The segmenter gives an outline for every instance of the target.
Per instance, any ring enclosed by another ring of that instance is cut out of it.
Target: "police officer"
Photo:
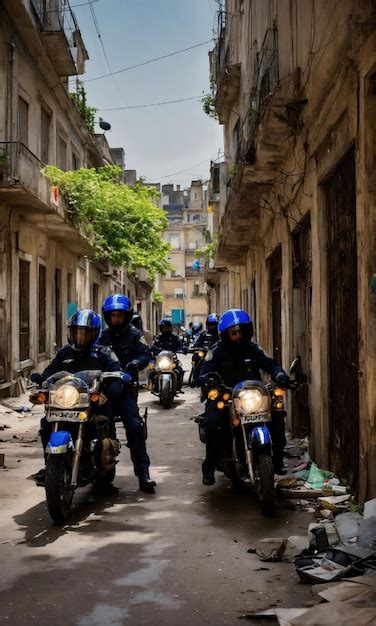
[[[219,317],[216,313],[212,313],[208,315],[206,322],[206,329],[200,333],[193,346],[193,348],[208,348],[213,346],[219,340],[218,327]]]
[[[203,324],[200,322],[194,322],[192,325],[192,340],[195,342],[203,329]]]
[[[100,319],[96,312],[90,309],[83,309],[75,312],[70,319],[68,326],[68,344],[60,349],[42,374],[34,373],[31,378],[33,382],[40,384],[54,374],[65,371],[73,374],[85,370],[100,370],[104,372],[121,371],[120,362],[111,350],[96,343],[100,333]],[[113,415],[113,402],[121,395],[123,386],[121,382],[112,382],[106,390],[107,402],[101,406],[101,412],[110,419],[110,437],[116,437]],[[51,431],[51,425],[42,417],[40,432],[43,446],[45,450]],[[45,479],[45,470],[43,469],[33,476],[38,483],[43,484]]]
[[[164,349],[172,352],[175,354],[179,352],[187,355],[188,350],[182,339],[172,332],[172,324],[170,320],[164,318],[159,323],[160,334],[155,339],[151,348],[153,356],[155,356]],[[177,358],[176,361],[176,370],[178,377],[178,388],[181,389],[183,383],[184,371],[180,362]]]
[[[118,358],[124,371],[131,375],[134,382],[138,382],[138,372],[147,366],[151,358],[151,352],[141,331],[131,325],[133,313],[131,302],[125,295],[117,294],[108,297],[103,301],[102,312],[108,328],[103,331],[99,339],[99,345],[110,347]],[[133,392],[125,386],[121,399],[120,412],[127,436],[135,473],[139,481],[139,487],[142,491],[153,492],[156,484],[149,476],[150,459],[147,453],[144,429],[141,421],[137,404]]]
[[[239,309],[232,309],[225,312],[220,318],[218,328],[220,340],[207,355],[198,381],[198,385],[209,386],[213,384],[218,384],[218,375],[226,386],[233,388],[240,382],[248,379],[261,380],[260,369],[270,374],[273,380],[283,387],[288,388],[290,383],[289,377],[277,362],[267,356],[257,344],[251,341],[253,333],[253,321],[246,311]],[[204,485],[213,485],[215,481],[214,473],[217,462],[223,452],[227,424],[226,413],[217,409],[214,401],[208,400],[206,408],[206,457],[202,466]],[[279,474],[284,473],[283,466],[283,449],[286,443],[284,418],[275,412],[272,416],[271,431],[273,446],[273,462],[275,472]]]

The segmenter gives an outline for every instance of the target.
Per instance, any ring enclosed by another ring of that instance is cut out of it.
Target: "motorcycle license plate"
[[[82,415],[83,411],[76,411],[54,410],[50,410],[47,415],[47,421],[53,421],[78,422],[83,422]],[[85,411],[86,415],[87,417],[87,413]],[[80,417],[81,414],[81,419]]]
[[[243,424],[253,423],[257,423],[270,421],[270,417],[271,416],[263,414],[265,415],[257,415],[243,416],[242,415],[241,420]]]

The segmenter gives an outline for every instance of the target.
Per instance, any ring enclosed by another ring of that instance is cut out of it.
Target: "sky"
[[[214,46],[212,42],[167,59],[98,80],[89,80],[109,73],[212,39],[218,5],[217,0],[98,0],[91,3],[86,0],[69,0],[78,22],[90,59],[86,64],[86,73],[82,77],[87,94],[87,103],[98,108],[97,119],[101,116],[113,126],[106,135],[111,147],[124,147],[126,155],[126,169],[137,169],[137,175],[146,177],[148,182],[175,183],[188,186],[192,178],[208,179],[210,161],[223,154],[222,126],[204,114],[199,100],[148,108],[113,111],[103,109],[138,105],[199,96],[209,90],[209,75],[208,52]],[[93,7],[101,38],[97,35],[91,8]],[[71,90],[76,82],[71,79]],[[96,132],[102,132],[97,125]]]

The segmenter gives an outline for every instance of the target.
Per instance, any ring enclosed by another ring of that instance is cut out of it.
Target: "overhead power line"
[[[154,177],[154,179],[158,180],[162,180],[164,179],[173,177],[182,173],[184,173],[193,169],[208,162],[209,161],[214,161],[212,162],[218,161],[221,157],[222,159],[221,155],[216,158],[216,154],[214,156],[206,158],[206,159],[200,162],[195,164],[192,166],[183,170],[178,171],[165,176]],[[217,154],[218,154],[222,151],[220,150],[219,150]]]
[[[155,62],[161,60],[183,53],[202,46],[207,44],[213,41],[213,39],[209,39],[209,40],[190,46],[186,48],[175,51],[162,56],[158,57],[139,63],[135,65],[131,66],[96,77],[95,78],[87,79],[83,82],[90,82],[101,79],[118,74],[150,64]]]
[[[103,112],[114,111],[145,108],[165,105],[190,101],[197,100],[203,97],[201,93],[200,95],[193,97],[179,99],[168,101],[149,103],[137,105],[121,107],[99,108],[96,110]]]

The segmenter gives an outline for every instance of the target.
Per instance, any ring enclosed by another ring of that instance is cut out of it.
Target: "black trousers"
[[[132,391],[125,390],[121,397],[116,403],[115,410],[121,417],[125,429],[135,473],[137,477],[149,469],[150,461],[146,448],[145,434],[142,422],[140,416],[138,406]]]

